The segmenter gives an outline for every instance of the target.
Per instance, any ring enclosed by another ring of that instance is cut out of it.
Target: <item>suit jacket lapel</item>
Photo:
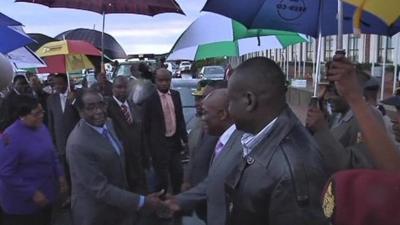
[[[62,107],[61,103],[61,99],[59,94],[56,94],[54,95],[55,99],[54,97],[55,110],[56,110],[58,115],[63,115]]]
[[[216,158],[215,158],[214,162],[210,162],[212,163],[210,168],[210,172],[212,168],[213,170],[221,165],[224,160],[228,154],[228,152],[235,150],[235,149],[232,148],[241,148],[241,145],[234,145],[234,144],[238,138],[241,138],[241,134],[242,134],[240,131],[236,130],[231,136],[226,144],[222,150],[222,151],[218,157]]]
[[[108,140],[95,130],[92,128],[82,119],[81,122],[82,125],[91,138],[96,139],[94,140],[89,140],[92,141],[95,143],[98,143],[98,146],[103,146],[105,147],[102,149],[106,149],[113,152],[117,158],[118,157],[120,160],[121,158],[120,155],[122,155],[123,151],[124,150],[120,150],[121,153],[119,156],[118,154],[114,148],[114,146]],[[118,140],[118,138],[116,138],[115,132],[112,125],[110,129],[109,122],[107,122],[107,127],[112,136]]]

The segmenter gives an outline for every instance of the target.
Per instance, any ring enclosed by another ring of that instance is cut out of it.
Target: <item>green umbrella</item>
[[[248,29],[240,23],[225,17],[211,13],[207,13],[196,20],[186,29],[175,44],[167,60],[198,60],[215,57],[234,56],[240,56],[252,52],[261,51],[269,49],[284,48],[290,45],[307,41],[307,37],[301,34],[283,31],[264,29]]]

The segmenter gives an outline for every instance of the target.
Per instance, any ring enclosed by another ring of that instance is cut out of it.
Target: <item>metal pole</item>
[[[286,49],[286,71],[287,81],[289,81],[289,52],[287,47]]]
[[[101,57],[101,72],[105,72],[104,69],[104,40],[105,24],[105,11],[103,11],[103,23],[102,28],[101,43],[102,54]]]
[[[294,72],[293,75],[294,73],[294,78],[297,79],[297,55],[298,54],[294,53],[294,62],[293,60],[294,68]]]
[[[386,62],[388,42],[388,38],[386,35],[386,40],[385,44],[383,60],[382,68],[382,72],[381,89],[381,93],[380,100],[383,100],[384,96],[385,82],[385,78]]]
[[[343,0],[338,0],[338,13],[337,17],[338,23],[338,29],[337,46],[337,50],[343,50]]]
[[[320,67],[321,63],[322,45],[322,38],[321,29],[319,32],[318,38],[317,55],[316,64],[315,68],[316,68],[315,74],[315,78],[314,87],[313,97],[318,97],[318,85],[320,81]]]
[[[398,35],[397,40],[397,45],[395,46],[396,48],[395,59],[393,60],[394,64],[394,68],[393,81],[393,94],[395,94],[395,91],[397,87],[397,74],[398,70],[399,56],[400,40],[400,35]]]

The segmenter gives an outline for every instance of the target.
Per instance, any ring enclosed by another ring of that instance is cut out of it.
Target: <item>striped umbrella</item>
[[[248,29],[240,23],[226,17],[211,13],[207,13],[200,17],[189,26],[178,39],[171,51],[168,60],[197,60],[215,57],[234,56],[238,56],[253,52],[277,48],[284,48],[290,45],[307,41],[307,37],[297,33],[265,29]]]

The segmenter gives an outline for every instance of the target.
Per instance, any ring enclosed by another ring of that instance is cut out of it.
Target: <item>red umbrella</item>
[[[22,2],[35,3],[45,5],[49,7],[64,8],[71,8],[87,10],[99,13],[103,15],[102,44],[102,53],[104,48],[104,34],[105,14],[114,13],[126,13],[141,14],[146,15],[153,16],[157,14],[171,12],[175,13],[184,14],[182,10],[178,4],[175,0],[16,0],[16,2]],[[103,57],[102,58],[102,65],[104,64]]]

